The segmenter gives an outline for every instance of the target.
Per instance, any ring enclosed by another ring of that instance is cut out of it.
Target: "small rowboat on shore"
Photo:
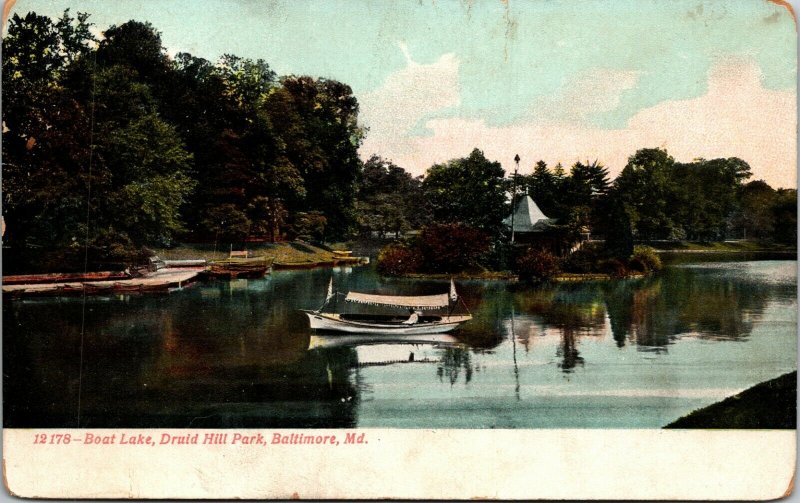
[[[384,311],[378,314],[371,314],[336,312],[325,312],[325,308],[330,305],[331,300],[342,294],[334,293],[330,284],[325,302],[319,310],[301,310],[308,316],[311,328],[315,330],[356,334],[395,334],[404,335],[437,334],[449,332],[458,328],[472,318],[456,291],[452,280],[450,293],[421,296],[391,296],[352,292],[344,294],[344,305],[351,303],[376,306]],[[466,312],[458,314],[454,312],[459,303]]]
[[[213,277],[234,279],[239,278],[259,278],[271,272],[274,258],[267,256],[262,257],[242,258],[231,258],[212,261],[204,272],[205,275]]]

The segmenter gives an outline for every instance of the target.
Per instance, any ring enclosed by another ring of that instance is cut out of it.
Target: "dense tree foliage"
[[[3,123],[3,214],[7,226],[4,241],[12,255],[34,261],[82,264],[85,251],[93,263],[124,260],[141,255],[145,246],[168,246],[178,238],[199,240],[292,239],[334,240],[354,236],[399,236],[410,230],[424,229],[419,252],[449,271],[456,264],[473,264],[480,255],[501,264],[512,190],[530,195],[549,218],[555,218],[566,240],[587,229],[607,238],[609,254],[626,259],[633,253],[634,240],[688,239],[706,241],[743,237],[791,244],[796,241],[796,189],[774,189],[760,179],[749,183],[750,167],[743,159],[729,158],[676,162],[665,149],[649,148],[636,151],[614,181],[600,161],[575,162],[567,172],[560,163],[552,169],[539,160],[530,174],[509,179],[499,164],[475,149],[467,156],[431,166],[420,179],[377,155],[362,163],[357,152],[365,133],[358,123],[359,105],[349,85],[334,80],[294,75],[278,77],[267,62],[226,55],[213,62],[183,52],[171,58],[164,49],[159,32],[151,24],[132,21],[108,27],[98,41],[91,33],[88,15],[65,12],[58,20],[30,13],[11,17],[2,45]],[[441,247],[456,240],[474,240],[469,249]]]
[[[664,149],[642,149],[629,158],[629,162],[615,181],[614,194],[624,206],[632,226],[634,237],[641,240],[686,239],[702,241],[718,240],[734,236],[739,237],[732,219],[737,212],[741,212],[743,182],[751,176],[750,166],[739,158],[698,159],[690,163],[677,163]]]
[[[374,155],[364,163],[359,179],[356,205],[358,220],[359,234],[364,237],[376,235],[382,238],[392,232],[396,238],[404,232],[421,227],[427,220],[422,195],[420,178],[414,178],[402,168],[376,155]]]
[[[358,104],[347,84],[305,76],[277,77],[266,62],[225,55],[215,63],[183,53],[171,59],[163,47],[160,34],[151,24],[132,21],[107,28],[98,42],[91,34],[87,14],[71,17],[68,10],[58,21],[34,14],[12,16],[3,43],[4,166],[3,209],[7,227],[5,242],[21,252],[31,246],[64,250],[102,242],[106,252],[91,258],[101,261],[122,250],[170,244],[178,236],[200,239],[276,239],[299,236],[327,239],[343,237],[356,228],[356,185],[363,170],[356,151],[364,134],[357,121]]]
[[[503,229],[502,221],[510,213],[510,206],[507,202],[506,185],[504,178],[505,173],[498,162],[488,160],[480,150],[474,149],[468,157],[455,159],[443,164],[437,164],[429,168],[422,183],[423,194],[434,221],[440,223],[459,223],[482,231],[495,238],[499,236]]]

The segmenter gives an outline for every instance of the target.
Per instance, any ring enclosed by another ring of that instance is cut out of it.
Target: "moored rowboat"
[[[220,260],[212,261],[204,272],[205,275],[220,278],[228,278],[232,279],[241,278],[259,278],[271,272],[274,258],[267,256],[262,257],[240,258],[231,258]]]

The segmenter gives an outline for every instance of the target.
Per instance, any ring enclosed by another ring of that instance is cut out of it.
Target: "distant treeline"
[[[396,234],[434,224],[457,224],[481,231],[495,243],[507,238],[501,219],[510,213],[509,192],[529,193],[547,215],[576,230],[585,225],[612,239],[715,239],[743,237],[792,242],[796,239],[796,190],[772,188],[762,181],[746,183],[751,171],[746,162],[735,158],[676,163],[663,149],[644,149],[634,154],[618,178],[611,182],[606,168],[596,161],[549,168],[540,160],[531,174],[508,178],[499,163],[486,159],[481,151],[431,167],[424,177],[416,177],[377,155],[363,163],[356,153],[366,132],[358,123],[358,104],[349,86],[338,81],[306,76],[277,76],[266,62],[226,55],[213,62],[184,53],[169,58],[153,25],[132,21],[106,29],[102,41],[93,37],[87,15],[65,13],[58,21],[32,13],[11,18],[3,45],[3,213],[7,227],[4,242],[12,250],[54,265],[83,260],[87,242],[91,261],[130,260],[144,246],[169,246],[177,239],[211,242],[305,238],[329,241],[354,237]]]
[[[432,166],[423,177],[412,179],[400,168],[374,157],[365,164],[362,195],[363,215],[373,216],[361,228],[366,231],[391,232],[433,223],[444,224],[458,223],[481,230],[497,240],[507,238],[507,230],[501,221],[510,214],[510,193],[517,199],[529,194],[546,216],[556,219],[559,227],[572,230],[573,235],[585,229],[614,241],[686,240],[705,241],[745,238],[791,244],[796,241],[796,189],[774,189],[762,180],[747,181],[752,175],[749,164],[739,158],[699,159],[689,163],[676,162],[664,149],[647,149],[635,152],[616,179],[610,181],[608,169],[597,161],[576,162],[567,171],[560,163],[552,168],[538,160],[530,174],[507,177],[498,162],[488,160],[478,148],[467,157]]]

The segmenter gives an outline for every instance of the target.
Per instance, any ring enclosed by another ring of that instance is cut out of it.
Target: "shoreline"
[[[797,401],[797,370],[763,382],[713,404],[696,410],[664,426],[665,429],[796,429]]]
[[[660,254],[738,254],[742,255],[757,254],[767,254],[791,256],[797,256],[797,250],[776,250],[762,249],[756,250],[728,249],[656,249],[656,252]]]

